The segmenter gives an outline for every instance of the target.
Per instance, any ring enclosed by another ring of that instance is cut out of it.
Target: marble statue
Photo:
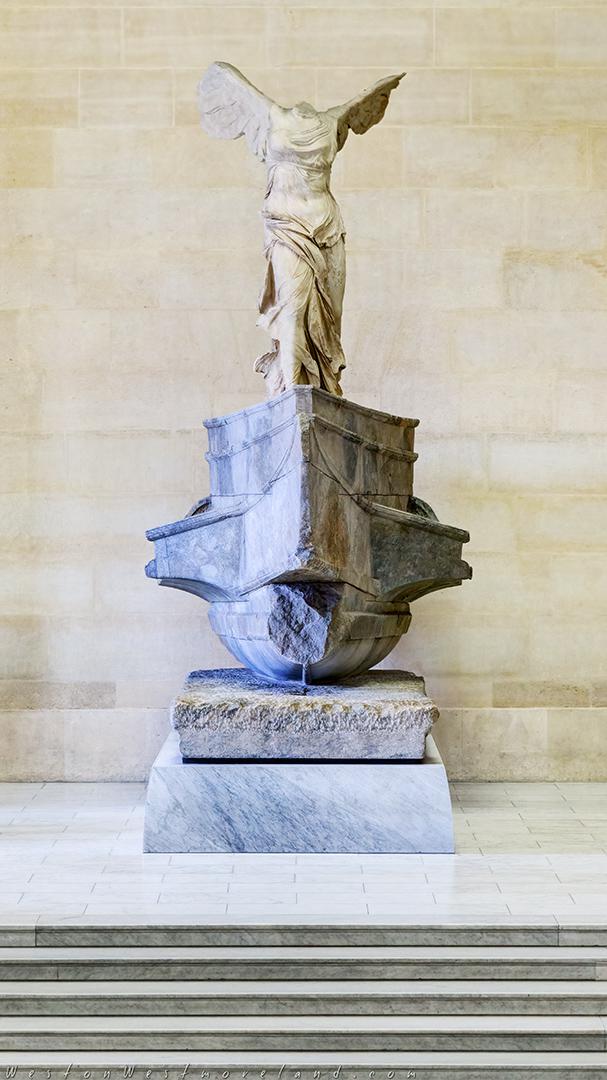
[[[273,339],[272,348],[256,361],[255,368],[264,374],[271,397],[297,385],[309,385],[341,396],[340,377],[346,362],[341,342],[341,323],[345,276],[344,226],[338,205],[330,190],[331,165],[351,130],[360,135],[382,119],[392,90],[397,87],[404,74],[386,77],[344,104],[321,112],[305,101],[290,108],[280,106],[252,85],[234,66],[220,61],[211,65],[199,83],[198,96],[202,127],[212,137],[237,138],[244,135],[252,152],[267,165],[267,186],[262,211],[267,269],[259,304],[259,324]]]
[[[454,841],[447,774],[430,732],[439,714],[420,677],[400,669],[371,671],[393,651],[411,623],[411,605],[433,591],[459,586],[473,574],[461,553],[469,533],[438,520],[431,507],[414,493],[415,433],[419,420],[367,408],[342,396],[339,378],[345,362],[340,336],[345,273],[344,226],[330,187],[331,166],[350,130],[361,134],[382,119],[390,94],[403,76],[387,77],[343,106],[319,112],[305,101],[287,109],[270,100],[229,64],[214,63],[198,86],[202,125],[209,134],[227,139],[245,136],[250,148],[267,165],[268,181],[263,210],[267,265],[258,321],[273,337],[272,349],[256,362],[269,387],[269,400],[206,421],[210,490],[184,517],[147,531],[155,550],[145,572],[161,585],[186,591],[208,602],[211,627],[240,666],[192,671],[171,709],[172,730],[152,769],[146,802],[144,848],[149,852],[224,851],[279,852],[452,852]]]

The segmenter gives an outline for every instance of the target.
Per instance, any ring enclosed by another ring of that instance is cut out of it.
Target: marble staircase
[[[114,1070],[106,1080],[119,1080],[124,1066],[182,1077],[186,1064],[191,1077],[209,1069],[210,1080],[249,1079],[292,1080],[299,1069],[302,1080],[315,1079],[374,1080],[500,1078],[504,1080],[607,1076],[607,927],[506,922],[496,925],[270,925],[111,925],[67,919],[59,923],[0,929],[0,1071],[16,1066],[41,1078],[44,1070],[72,1065],[72,1078],[87,1068],[92,1080]]]

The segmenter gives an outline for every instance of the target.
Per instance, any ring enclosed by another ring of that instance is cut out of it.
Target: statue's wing
[[[270,110],[274,102],[255,87],[234,67],[228,63],[215,62],[208,68],[198,85],[198,101],[202,127],[211,137],[236,139],[244,135],[251,150],[263,160],[266,138],[270,121]]]
[[[344,143],[350,130],[357,134],[363,134],[371,127],[380,122],[384,115],[391,93],[398,85],[406,73],[385,77],[343,105],[333,107],[326,111],[338,120],[338,142],[340,150]]]

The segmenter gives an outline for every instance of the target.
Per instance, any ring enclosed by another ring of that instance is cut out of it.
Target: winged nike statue
[[[210,136],[227,139],[245,137],[250,149],[267,167],[267,185],[262,212],[267,270],[260,298],[258,324],[272,337],[272,348],[256,361],[255,368],[265,376],[271,397],[295,385],[311,385],[341,397],[340,376],[346,362],[341,342],[341,324],[345,277],[345,230],[339,207],[330,190],[331,167],[350,131],[361,135],[382,119],[391,94],[405,74],[386,77],[344,104],[321,112],[306,102],[283,108],[252,85],[241,72],[228,63],[216,62],[207,69],[197,88],[202,127]]]

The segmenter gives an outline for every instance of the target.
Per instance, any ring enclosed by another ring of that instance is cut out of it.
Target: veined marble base
[[[427,738],[425,759],[420,763],[363,762],[326,763],[308,762],[271,763],[263,762],[182,762],[177,736],[174,731],[167,739],[152,768],[146,799],[144,843],[145,852],[257,852],[450,853],[454,851],[452,815],[446,771],[432,737]]]

